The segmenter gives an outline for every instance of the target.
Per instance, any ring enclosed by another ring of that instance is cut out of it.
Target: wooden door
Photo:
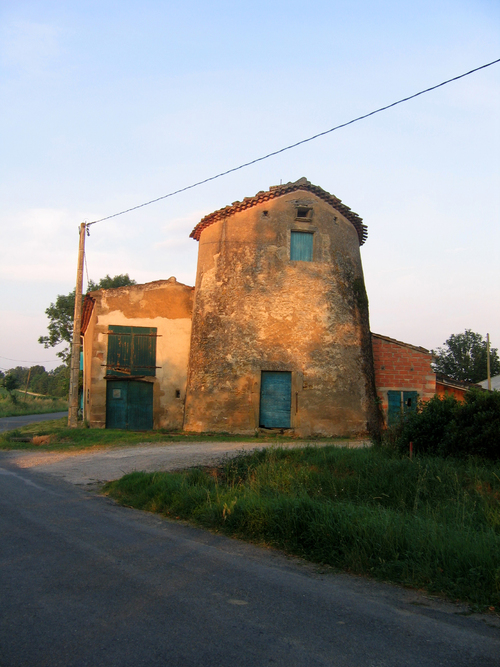
[[[397,424],[406,413],[416,409],[418,397],[418,393],[414,391],[389,390],[388,393],[388,425],[391,426]]]
[[[106,427],[110,428],[130,430],[151,430],[153,426],[153,384],[148,382],[132,381],[107,381]]]
[[[261,382],[260,413],[260,426],[267,428],[290,428],[291,422],[291,372],[262,371]]]

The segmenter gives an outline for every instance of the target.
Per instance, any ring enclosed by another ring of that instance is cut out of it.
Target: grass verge
[[[459,462],[428,457],[408,458],[375,449],[327,448],[267,449],[233,459],[212,470],[195,469],[178,473],[133,473],[106,485],[105,492],[122,504],[190,521],[200,526],[248,540],[268,544],[318,563],[326,564],[347,571],[426,590],[452,599],[465,601],[479,609],[500,609],[500,466],[472,460]]]
[[[178,443],[201,442],[253,442],[265,445],[282,442],[289,442],[293,441],[290,437],[271,434],[257,437],[222,433],[186,433],[179,431],[165,431],[159,430],[142,432],[108,429],[90,429],[81,424],[75,429],[67,427],[67,418],[56,420],[50,420],[35,423],[13,430],[0,433],[0,450],[30,450],[55,451],[120,446],[130,446],[139,444],[162,443],[174,442]],[[30,442],[21,442],[20,438],[30,438],[34,436],[45,436],[49,439],[46,444],[37,445]]]
[[[68,401],[58,397],[42,396],[35,396],[27,394],[25,399],[24,392],[16,392],[17,402],[14,404],[4,389],[0,394],[0,418],[36,414],[44,414],[54,412],[61,412],[68,409]]]

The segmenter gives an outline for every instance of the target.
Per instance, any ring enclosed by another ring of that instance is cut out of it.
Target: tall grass
[[[32,414],[41,414],[55,412],[61,412],[68,409],[68,401],[59,397],[41,396],[34,396],[27,393],[26,398],[23,391],[15,391],[16,402],[13,402],[9,395],[4,389],[0,388],[0,418]]]
[[[107,492],[123,504],[193,521],[202,526],[255,541],[264,542],[319,563],[325,563],[353,573],[366,574],[439,593],[478,605],[500,606],[500,466],[471,460],[459,462],[421,456],[413,460],[373,449],[356,450],[331,447],[293,449],[268,449],[228,461],[221,467],[209,471],[195,470],[179,473],[134,473],[106,486]]]

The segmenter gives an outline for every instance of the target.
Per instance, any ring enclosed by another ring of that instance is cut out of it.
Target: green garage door
[[[153,426],[153,384],[149,382],[131,381],[107,381],[106,428],[136,430],[151,430]]]
[[[290,428],[291,400],[291,372],[280,372],[262,371],[261,382],[260,421],[260,426],[267,428]]]

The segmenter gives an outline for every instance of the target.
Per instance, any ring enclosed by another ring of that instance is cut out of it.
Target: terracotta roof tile
[[[95,301],[96,300],[87,293],[84,298],[83,304],[81,326],[81,335],[84,335],[88,327],[91,317]]]
[[[358,214],[354,212],[339,199],[321,188],[311,184],[306,178],[302,178],[297,181],[277,186],[271,186],[268,191],[260,191],[253,197],[246,197],[242,202],[236,201],[231,205],[218,210],[204,217],[196,226],[191,233],[189,237],[199,240],[202,232],[204,229],[217,221],[241,211],[252,207],[264,202],[298,190],[306,191],[312,193],[329,204],[353,224],[357,232],[360,245],[363,245],[367,237],[367,227],[363,223],[362,219]]]

